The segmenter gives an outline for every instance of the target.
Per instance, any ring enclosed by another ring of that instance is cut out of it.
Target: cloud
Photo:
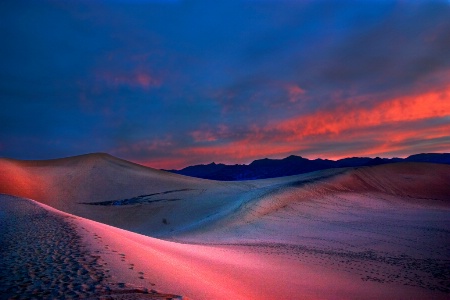
[[[266,130],[273,130],[279,134],[283,139],[289,141],[309,136],[327,136],[338,135],[355,130],[362,131],[366,128],[375,127],[384,124],[392,124],[415,121],[425,119],[441,118],[450,116],[450,90],[439,92],[432,92],[424,94],[391,99],[381,102],[377,102],[371,109],[363,108],[354,108],[343,100],[338,108],[331,111],[322,111],[310,115],[286,120],[273,126],[269,126]]]
[[[370,108],[352,106],[352,101],[342,102],[341,106],[333,108],[327,111],[321,111],[278,122],[272,122],[261,127],[254,127],[249,129],[245,137],[228,142],[224,144],[220,143],[188,147],[175,151],[176,155],[183,156],[203,157],[201,159],[220,157],[223,162],[249,162],[254,159],[267,156],[280,157],[293,153],[334,158],[340,158],[353,155],[390,155],[395,154],[404,156],[412,153],[411,149],[446,149],[450,140],[448,133],[450,129],[450,89],[446,90],[400,97],[377,102]]]
[[[97,151],[108,152],[139,162],[182,167],[187,164],[220,161],[231,163],[246,162],[264,156],[281,157],[293,154],[328,157],[352,155],[402,155],[423,151],[438,151],[448,149],[450,54],[450,6],[448,1],[134,1],[18,1],[5,1],[0,16],[5,25],[0,33],[3,43],[0,52],[0,93],[2,108],[0,112],[0,155],[21,158],[44,158]]]
[[[119,89],[123,87],[134,88],[140,88],[146,90],[150,89],[148,88],[160,87],[162,83],[160,79],[158,79],[153,76],[148,72],[136,70],[136,71],[126,74],[109,73],[107,72],[101,73],[96,76],[96,80],[100,83],[104,84],[108,88],[117,88]]]
[[[294,103],[298,101],[306,92],[306,91],[297,85],[295,84],[289,84],[285,86],[288,93],[288,98],[290,102]]]
[[[227,126],[222,124],[220,124],[213,130],[210,128],[206,128],[202,130],[196,130],[189,133],[190,135],[196,143],[208,142],[212,142],[216,141],[220,139],[224,139],[228,138],[232,134]]]

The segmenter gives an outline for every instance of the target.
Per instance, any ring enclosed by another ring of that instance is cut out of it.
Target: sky
[[[212,162],[234,164],[248,163],[259,158],[283,158],[292,154],[310,158],[336,159],[357,156],[403,157],[422,152],[450,152],[450,1],[274,1],[232,1],[58,0],[5,0],[0,2],[0,156],[19,159],[47,159],[96,152],[103,152],[155,168],[178,169],[189,165]]]

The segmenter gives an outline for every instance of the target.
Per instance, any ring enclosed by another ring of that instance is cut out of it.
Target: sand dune
[[[410,203],[415,202],[434,206],[449,205],[450,185],[450,166],[445,165],[418,163],[402,163],[372,167],[327,170],[294,176],[262,180],[233,182],[221,182],[188,177],[140,166],[114,157],[107,154],[91,154],[74,157],[44,161],[24,161],[0,159],[0,193],[9,194],[34,199],[62,211],[143,234],[161,237],[173,236],[177,233],[215,225],[219,221],[234,219],[245,220],[269,214],[285,206],[330,195],[354,193],[378,193],[395,196],[400,200]]]
[[[141,166],[104,154],[90,154],[75,157],[45,161],[21,161],[5,159],[0,159],[0,193],[9,194],[34,199],[63,211],[129,230],[155,236],[163,235],[185,228],[193,228],[221,217],[238,206],[242,194],[255,188],[277,185],[285,181],[285,179],[276,179],[242,182],[220,182],[187,177]],[[324,176],[320,173],[304,176],[300,178],[312,178]]]
[[[1,159],[0,164],[0,192],[34,199],[75,216],[73,223],[87,248],[101,255],[108,263],[113,273],[130,284],[151,287],[154,283],[161,291],[194,299],[317,299],[384,298],[399,299],[448,298],[450,289],[450,166],[424,163],[402,163],[369,167],[327,170],[282,178],[237,182],[219,182],[185,177],[136,165],[104,154],[95,154],[51,161],[29,162]]]
[[[168,230],[167,224],[163,224],[162,220],[168,217],[173,206],[185,211],[191,204],[178,200],[191,199],[213,186],[217,190],[221,190],[222,184],[173,174],[145,167],[118,159],[106,154],[91,154],[75,157],[46,161],[19,161],[4,159],[0,161],[1,170],[0,177],[1,186],[0,192],[34,199],[63,211],[125,228],[138,230],[144,223],[149,222],[147,227],[163,230]],[[155,195],[151,200],[164,200],[147,205],[122,206],[119,211],[117,207],[108,206],[89,206],[81,203],[121,200],[156,193],[168,193]],[[220,205],[220,194],[217,200],[205,204],[204,213],[208,213],[208,206]],[[179,226],[188,221],[181,216],[176,220],[167,220]],[[200,215],[194,217],[202,218],[202,211],[198,211]],[[225,186],[223,194],[228,194]]]
[[[423,269],[429,266],[446,277],[448,271],[435,260],[427,261],[427,265],[421,266],[420,261],[408,256],[399,257],[397,265],[393,256],[383,257],[380,253],[341,251],[327,251],[299,246],[276,244],[193,245],[176,243],[151,238],[57,211],[41,205],[44,211],[34,208],[31,214],[23,208],[23,200],[1,196],[0,204],[20,203],[13,208],[22,218],[29,216],[39,228],[27,231],[24,241],[10,243],[2,267],[2,276],[13,280],[4,281],[2,286],[8,293],[23,289],[23,297],[49,298],[63,296],[67,298],[142,299],[171,299],[180,295],[185,299],[382,299],[422,299],[426,298],[445,299],[449,292],[437,290],[442,286],[432,285],[426,276],[421,277],[428,286],[420,287],[414,280],[414,271],[427,272]],[[30,248],[28,243],[40,234],[46,234],[45,244],[39,244],[37,248]],[[63,232],[44,229],[56,222],[66,223],[58,226]],[[11,260],[10,256],[16,253],[26,255],[27,259]],[[16,226],[27,226],[27,220],[12,218],[19,222]],[[382,281],[379,277],[390,273],[394,278]],[[36,214],[45,214],[45,218],[36,219]],[[16,249],[26,249],[30,253]],[[45,251],[53,256],[46,256]],[[404,274],[410,278],[403,279]]]
[[[120,272],[111,272],[108,265],[97,252],[90,251],[78,232],[80,221],[76,217],[39,205],[31,200],[11,197],[6,195],[0,195],[0,209],[4,214],[0,216],[3,225],[0,237],[2,259],[0,263],[0,299],[70,299],[74,298],[95,299],[179,299],[178,295],[159,293],[155,290],[124,282],[120,279]]]

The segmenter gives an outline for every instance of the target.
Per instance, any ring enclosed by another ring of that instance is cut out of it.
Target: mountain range
[[[189,166],[180,170],[165,170],[170,172],[188,176],[206,179],[227,181],[250,180],[280,177],[301,174],[321,170],[333,168],[356,167],[369,166],[401,162],[424,162],[433,163],[450,164],[450,153],[422,153],[409,156],[406,158],[384,158],[356,157],[346,158],[338,160],[318,159],[311,160],[300,156],[291,155],[283,159],[269,159],[267,158],[256,160],[247,165],[243,164],[230,165],[213,163]]]

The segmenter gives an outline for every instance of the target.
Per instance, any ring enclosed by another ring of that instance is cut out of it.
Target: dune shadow
[[[124,206],[129,205],[148,204],[165,201],[163,202],[177,201],[182,199],[178,198],[161,198],[155,199],[151,197],[158,195],[163,195],[178,192],[190,191],[194,189],[179,189],[175,190],[171,190],[158,193],[147,194],[125,199],[114,200],[94,202],[81,202],[77,204],[104,206]]]

